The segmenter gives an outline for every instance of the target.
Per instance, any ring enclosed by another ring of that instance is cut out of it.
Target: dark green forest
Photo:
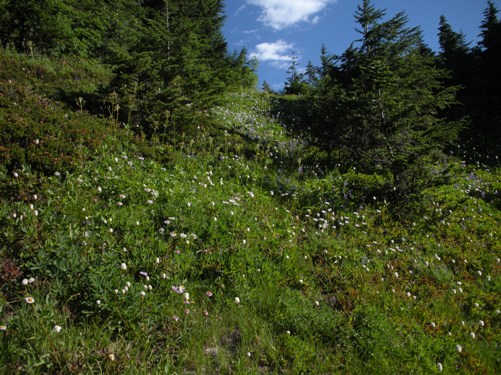
[[[420,25],[411,25],[405,11],[392,16],[369,0],[361,0],[354,15],[358,37],[340,56],[319,45],[320,67],[309,62],[303,71],[294,55],[282,92],[274,92],[266,83],[258,90],[257,62],[244,50],[230,51],[222,31],[225,20],[224,0],[0,0],[0,329],[0,373],[261,374],[360,374],[501,373],[501,306],[501,117],[500,78],[501,24],[494,2],[486,1],[477,44],[470,43],[462,33],[452,29],[445,14],[436,22],[440,49],[434,52],[424,43]]]

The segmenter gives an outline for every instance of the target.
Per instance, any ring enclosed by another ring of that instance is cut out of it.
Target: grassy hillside
[[[404,204],[379,195],[380,177],[324,168],[306,139],[288,132],[272,113],[271,97],[253,92],[235,92],[196,125],[195,136],[180,132],[157,136],[165,142],[146,140],[115,121],[112,99],[98,101],[100,89],[112,76],[105,67],[82,60],[44,60],[0,51],[0,217],[2,228],[0,236],[0,368],[3,373],[175,373],[179,374],[248,373],[324,374],[339,373],[501,373],[501,210],[501,172],[496,155],[489,155],[490,168],[482,163],[488,157],[463,153],[461,144],[436,168],[444,173],[439,182]],[[100,107],[105,115],[93,115],[86,110]]]

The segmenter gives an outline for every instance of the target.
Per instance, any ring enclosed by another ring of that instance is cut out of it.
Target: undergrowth
[[[405,204],[377,194],[391,183],[383,178],[325,168],[314,160],[316,151],[309,142],[274,119],[268,96],[252,92],[228,94],[226,104],[213,110],[210,122],[199,124],[196,135],[177,134],[161,143],[141,139],[109,117],[92,115],[83,107],[73,107],[29,77],[9,77],[5,70],[0,78],[1,168],[0,303],[0,369],[5,373],[286,373],[470,373],[499,373],[501,262],[500,204],[501,170],[449,156],[449,176],[442,183],[428,188]],[[95,93],[99,86],[84,77],[82,86],[71,90]],[[13,73],[36,63],[25,58]],[[43,62],[48,75],[59,63]],[[4,59],[20,59],[7,54]]]

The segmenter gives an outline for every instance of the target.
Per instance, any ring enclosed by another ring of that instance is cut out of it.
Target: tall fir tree
[[[471,85],[476,79],[474,72],[474,61],[468,43],[464,34],[453,31],[445,16],[441,15],[439,22],[439,31],[438,35],[439,39],[440,50],[438,54],[438,65],[449,72],[448,76],[444,78],[444,85],[449,86],[456,86],[458,89],[456,105],[449,107],[445,113],[450,120],[459,120],[467,116],[467,108],[464,103],[471,94]]]
[[[299,69],[298,57],[296,54],[292,54],[291,59],[291,63],[287,71],[288,77],[286,81],[284,89],[284,93],[288,95],[296,95],[305,94],[307,90],[307,85],[304,79],[304,75]]]
[[[484,18],[481,24],[480,42],[474,53],[477,61],[476,80],[472,85],[471,94],[468,104],[472,114],[473,121],[471,133],[476,134],[480,133],[484,135],[485,140],[501,139],[501,95],[499,91],[499,82],[501,82],[501,23],[497,15],[498,10],[492,1],[489,0],[486,8],[484,12]],[[501,151],[501,146],[498,141],[488,146]]]
[[[340,56],[334,56],[330,74],[323,80],[317,102],[324,120],[320,125],[329,148],[337,151],[337,161],[346,167],[354,167],[365,173],[380,173],[391,177],[397,194],[404,195],[416,190],[419,186],[427,181],[427,166],[434,154],[455,138],[459,129],[459,123],[443,121],[438,112],[454,102],[455,89],[444,88],[441,83],[445,75],[444,71],[436,67],[435,59],[424,46],[419,28],[407,28],[407,16],[402,12],[383,22],[385,11],[376,9],[370,0],[364,0],[355,13],[355,19],[359,26],[357,30],[361,37]]]

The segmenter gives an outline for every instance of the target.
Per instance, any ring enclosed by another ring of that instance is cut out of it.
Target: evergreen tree
[[[318,84],[320,73],[320,69],[314,66],[312,62],[308,61],[305,72],[306,83],[307,83],[309,87],[314,87]]]
[[[274,91],[269,84],[265,81],[264,82],[263,80],[262,91],[266,93],[273,94],[274,92]]]
[[[439,29],[439,42],[441,50],[440,56],[445,68],[454,69],[455,60],[464,60],[465,56],[467,56],[469,52],[469,47],[464,34],[460,33],[454,32],[444,16],[440,16]]]
[[[471,93],[467,104],[472,116],[473,122],[470,134],[483,134],[487,140],[498,140],[501,136],[501,96],[499,90],[499,82],[501,82],[501,74],[500,70],[501,62],[501,23],[497,16],[498,10],[492,1],[488,1],[487,7],[484,12],[484,18],[481,25],[481,40],[474,54],[477,62],[476,79],[472,82]],[[501,148],[498,141],[495,141],[493,147]]]
[[[214,104],[225,90],[232,87],[252,86],[256,84],[255,67],[252,61],[247,61],[245,49],[237,55],[228,55],[227,44],[221,32],[224,21],[224,0],[122,0],[118,1],[98,0],[0,0],[0,42],[2,46],[10,45],[22,52],[58,55],[76,55],[100,59],[113,67],[115,77],[104,94],[114,96],[114,101],[118,101],[120,120],[141,128],[148,133],[167,127],[173,122],[185,122],[187,116],[202,113]]]
[[[299,71],[299,67],[298,58],[294,53],[291,57],[291,64],[287,70],[288,76],[285,85],[284,89],[284,93],[288,95],[296,95],[305,94],[307,90],[306,85],[304,81],[304,74]]]
[[[474,61],[470,52],[469,43],[467,43],[464,34],[453,31],[445,16],[441,15],[439,23],[439,31],[438,35],[439,39],[440,51],[438,55],[438,62],[440,67],[449,71],[449,75],[444,80],[444,85],[449,86],[457,86],[459,91],[457,95],[458,103],[450,108],[445,112],[448,118],[458,120],[466,116],[466,110],[465,103],[469,95],[471,95],[471,83],[475,80],[474,71]]]
[[[426,166],[431,156],[454,138],[458,130],[458,124],[444,121],[438,115],[439,111],[453,104],[455,89],[444,89],[441,84],[446,72],[436,67],[435,59],[424,46],[419,28],[406,28],[407,16],[402,12],[383,22],[385,11],[376,9],[369,0],[364,0],[355,13],[355,19],[360,27],[356,29],[362,36],[343,55],[335,58],[329,74],[321,83],[317,104],[321,109],[324,122],[320,124],[322,131],[329,136],[328,147],[338,149],[338,160],[347,167],[355,166],[360,172],[390,174],[397,193],[406,194],[417,188],[418,184],[426,181]]]
[[[499,46],[499,20],[497,16],[498,10],[492,0],[488,0],[487,7],[484,11],[484,18],[480,26],[481,30],[480,37],[482,38],[479,44],[485,50],[492,50]]]

